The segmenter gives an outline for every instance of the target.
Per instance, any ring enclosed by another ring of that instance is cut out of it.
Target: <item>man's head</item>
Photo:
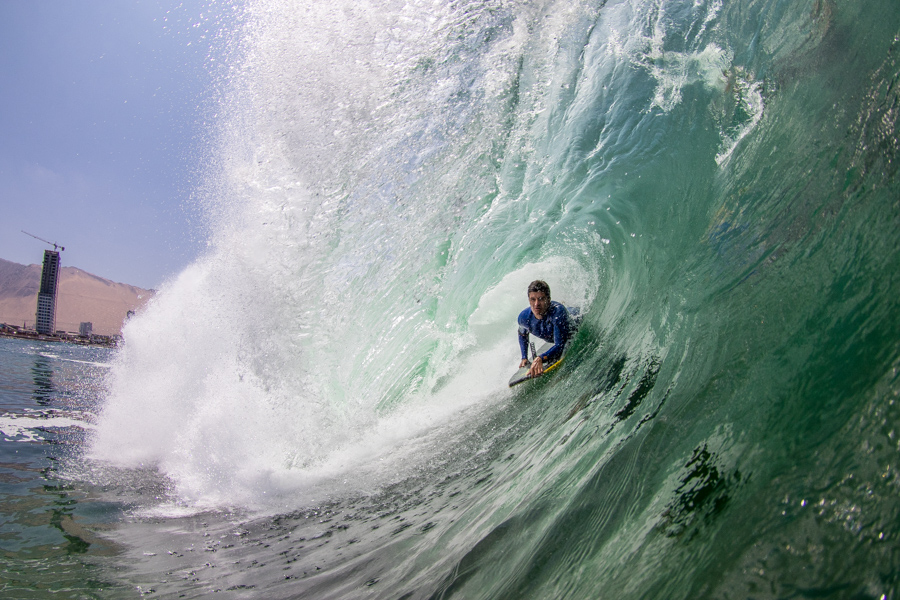
[[[542,319],[547,313],[550,307],[550,289],[547,283],[541,280],[534,280],[528,287],[528,294],[529,304],[534,315],[538,319]]]

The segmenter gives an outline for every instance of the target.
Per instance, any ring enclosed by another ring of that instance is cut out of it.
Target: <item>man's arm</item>
[[[528,363],[528,347],[529,333],[527,329],[520,324],[518,331],[518,339],[520,348],[521,356],[520,368],[526,366]]]

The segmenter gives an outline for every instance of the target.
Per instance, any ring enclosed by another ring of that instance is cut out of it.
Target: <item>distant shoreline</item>
[[[69,343],[77,345],[87,346],[108,347],[113,348],[117,347],[121,339],[120,336],[110,336],[93,334],[88,336],[83,336],[69,333],[48,335],[39,333],[33,330],[24,329],[4,323],[0,325],[0,337],[4,337],[27,340],[57,343]]]

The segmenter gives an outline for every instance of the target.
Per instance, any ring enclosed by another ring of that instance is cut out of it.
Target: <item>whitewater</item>
[[[221,25],[216,99],[195,195],[208,221],[208,252],[166,284],[144,311],[126,324],[123,346],[110,357],[75,356],[91,369],[47,398],[77,398],[77,410],[55,415],[67,444],[28,426],[25,413],[3,417],[6,445],[38,448],[55,462],[41,477],[66,489],[74,504],[57,528],[75,551],[49,551],[6,567],[3,583],[32,597],[413,598],[874,598],[900,598],[900,402],[900,184],[898,180],[900,95],[900,6],[888,0],[836,2],[830,0],[354,1],[255,0],[242,4]],[[549,282],[553,299],[581,309],[584,319],[559,370],[510,390],[505,383],[518,365],[515,315],[527,306],[526,285],[536,278]],[[37,349],[2,347],[24,365]],[[36,585],[46,571],[58,572],[56,588]]]

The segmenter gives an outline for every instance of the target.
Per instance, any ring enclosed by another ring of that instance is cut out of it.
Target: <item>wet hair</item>
[[[528,295],[533,292],[540,292],[544,293],[549,300],[551,297],[550,288],[548,284],[541,280],[535,280],[529,284],[527,291]]]

